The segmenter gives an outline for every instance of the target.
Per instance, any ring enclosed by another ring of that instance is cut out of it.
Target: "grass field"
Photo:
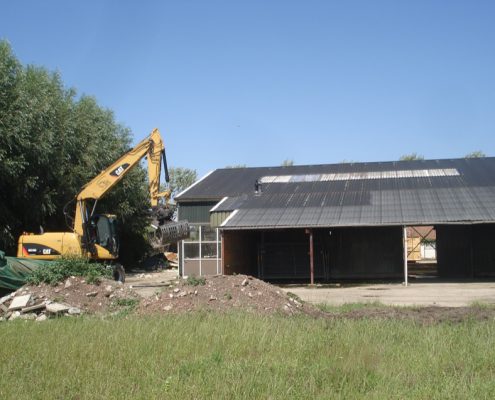
[[[0,399],[281,399],[360,399],[491,399],[495,397],[495,321],[423,326],[407,321],[361,320],[317,320],[306,317],[263,317],[241,314],[222,315],[206,314],[191,314],[177,316],[100,319],[96,318],[67,318],[39,323],[28,321],[16,321],[0,324]]]

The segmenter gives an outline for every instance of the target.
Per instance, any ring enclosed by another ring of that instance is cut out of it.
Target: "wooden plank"
[[[21,311],[23,313],[34,311],[41,310],[46,308],[46,304],[44,302],[31,306],[22,308]]]

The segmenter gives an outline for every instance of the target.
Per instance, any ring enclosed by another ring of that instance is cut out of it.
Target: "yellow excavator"
[[[83,256],[91,259],[104,261],[117,260],[119,251],[119,239],[117,233],[116,215],[107,214],[95,214],[96,205],[98,201],[128,173],[143,157],[147,158],[149,189],[152,211],[152,219],[150,225],[149,242],[156,251],[163,251],[168,244],[189,237],[189,225],[185,222],[172,222],[173,210],[169,207],[170,189],[160,193],[160,178],[162,162],[164,167],[165,181],[169,181],[164,144],[158,129],[154,129],[151,134],[134,148],[125,154],[83,187],[76,197],[75,215],[72,219],[72,232],[50,232],[37,234],[25,233],[19,237],[18,244],[17,257],[42,260],[52,260],[65,255]],[[114,264],[114,278],[123,281],[125,277],[123,268],[118,264]],[[64,209],[65,217],[70,217],[69,213]]]

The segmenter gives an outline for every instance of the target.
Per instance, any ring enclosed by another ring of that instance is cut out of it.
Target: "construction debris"
[[[13,299],[8,309],[10,311],[19,310],[27,306],[31,298],[31,295],[27,295],[17,296],[13,298]]]
[[[46,310],[48,313],[55,314],[60,314],[68,312],[70,308],[70,306],[64,304],[56,303],[50,303],[46,305]]]
[[[136,293],[114,281],[106,280],[100,284],[88,284],[80,277],[72,277],[54,286],[43,284],[36,286],[25,285],[9,295],[0,298],[0,321],[20,319],[27,320],[44,321],[51,317],[58,317],[66,315],[75,316],[86,314],[114,312],[119,299],[133,299],[138,297]]]
[[[8,318],[9,322],[10,321],[14,320],[20,317],[21,313],[18,311],[14,311],[13,314],[12,312]]]
[[[35,286],[25,285],[15,292],[0,299],[0,321],[9,321],[17,319],[40,321],[63,316],[77,316],[85,314],[109,315],[125,311],[126,316],[130,311],[140,314],[172,313],[176,314],[204,310],[219,312],[233,310],[263,314],[281,313],[286,315],[301,314],[317,315],[318,311],[312,306],[301,301],[292,295],[288,295],[273,285],[246,275],[219,275],[215,276],[207,276],[196,279],[174,279],[160,284],[152,295],[142,298],[130,284],[121,284],[107,279],[98,284],[90,284],[80,277],[71,277],[55,286],[44,284]]]
[[[70,307],[68,310],[68,314],[71,315],[79,315],[83,312],[78,308],[76,307]]]
[[[171,252],[165,252],[164,254],[169,264],[169,266],[173,268],[178,267],[178,257],[177,253]]]
[[[216,275],[214,276],[205,276],[201,283],[199,280],[183,279],[171,282],[169,287],[165,287],[158,295],[144,299],[140,303],[137,312],[141,314],[150,314],[167,312],[176,314],[202,310],[221,312],[226,312],[233,310],[263,314],[281,313],[286,315],[301,314],[317,315],[321,312],[314,307],[288,295],[275,286],[250,276],[242,275]]]
[[[21,312],[26,313],[34,311],[40,311],[46,308],[46,303],[44,302],[37,304],[23,308],[22,308]]]

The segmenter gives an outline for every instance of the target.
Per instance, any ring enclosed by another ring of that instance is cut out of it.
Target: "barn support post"
[[[306,233],[309,234],[309,248],[310,268],[310,284],[314,286],[314,247],[313,234],[313,230],[311,229],[306,229]]]
[[[225,275],[225,234],[224,230],[222,230],[220,231],[221,239],[221,274],[224,275]]]
[[[405,225],[403,228],[403,240],[404,260],[404,284],[407,288],[408,284],[408,262],[407,233],[407,228]]]
[[[470,253],[470,277],[473,279],[475,276],[474,255],[473,240],[473,226],[471,223],[470,228],[470,249],[469,247]]]

